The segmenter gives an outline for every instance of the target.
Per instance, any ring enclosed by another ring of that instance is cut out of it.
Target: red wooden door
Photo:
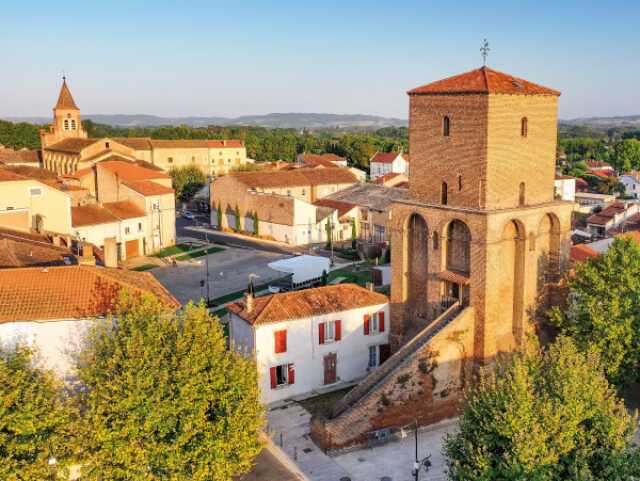
[[[335,383],[337,378],[336,376],[337,366],[337,356],[335,353],[331,353],[324,356],[324,385]]]

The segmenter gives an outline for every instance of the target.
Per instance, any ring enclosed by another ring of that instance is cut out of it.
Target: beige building
[[[131,161],[140,160],[166,170],[176,167],[194,165],[200,168],[206,175],[213,176],[223,175],[247,163],[246,148],[239,140],[159,140],[148,138],[89,139],[81,124],[80,110],[74,100],[64,78],[57,103],[53,110],[54,122],[45,130],[41,130],[41,159],[44,167],[61,175],[73,174],[78,170],[88,167],[114,154]]]

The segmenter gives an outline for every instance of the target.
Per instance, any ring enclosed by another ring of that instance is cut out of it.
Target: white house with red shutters
[[[409,156],[400,152],[376,152],[370,159],[369,163],[370,171],[370,178],[373,179],[392,173],[407,175],[409,175]]]
[[[353,284],[341,284],[253,298],[247,295],[243,301],[228,305],[230,333],[233,348],[255,358],[257,364],[262,401],[267,404],[286,399],[308,395],[319,389],[358,381],[380,365],[390,355],[389,338],[389,302],[386,296]]]

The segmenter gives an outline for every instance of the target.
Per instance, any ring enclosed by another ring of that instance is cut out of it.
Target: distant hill
[[[391,118],[360,114],[350,115],[315,113],[272,113],[263,115],[251,115],[232,118],[220,117],[162,117],[150,115],[134,114],[119,114],[107,115],[103,114],[83,115],[83,119],[89,119],[97,123],[125,127],[147,127],[186,125],[197,127],[205,127],[210,125],[223,126],[259,126],[271,128],[299,128],[318,129],[322,128],[365,129],[376,129],[391,126],[405,126],[409,123],[405,119]],[[47,117],[6,117],[6,120],[14,122],[26,122],[40,124],[50,123],[51,119]]]
[[[597,117],[580,118],[565,120],[561,120],[560,123],[565,125],[584,126],[599,128],[633,127],[640,127],[640,115],[631,115],[627,116]]]

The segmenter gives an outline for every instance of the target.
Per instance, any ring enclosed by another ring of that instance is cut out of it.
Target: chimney
[[[227,142],[226,140],[222,140],[223,147],[224,145],[226,148]]]
[[[253,310],[253,305],[254,297],[252,293],[250,292],[246,292],[244,296],[245,309],[247,313],[251,313]]]

